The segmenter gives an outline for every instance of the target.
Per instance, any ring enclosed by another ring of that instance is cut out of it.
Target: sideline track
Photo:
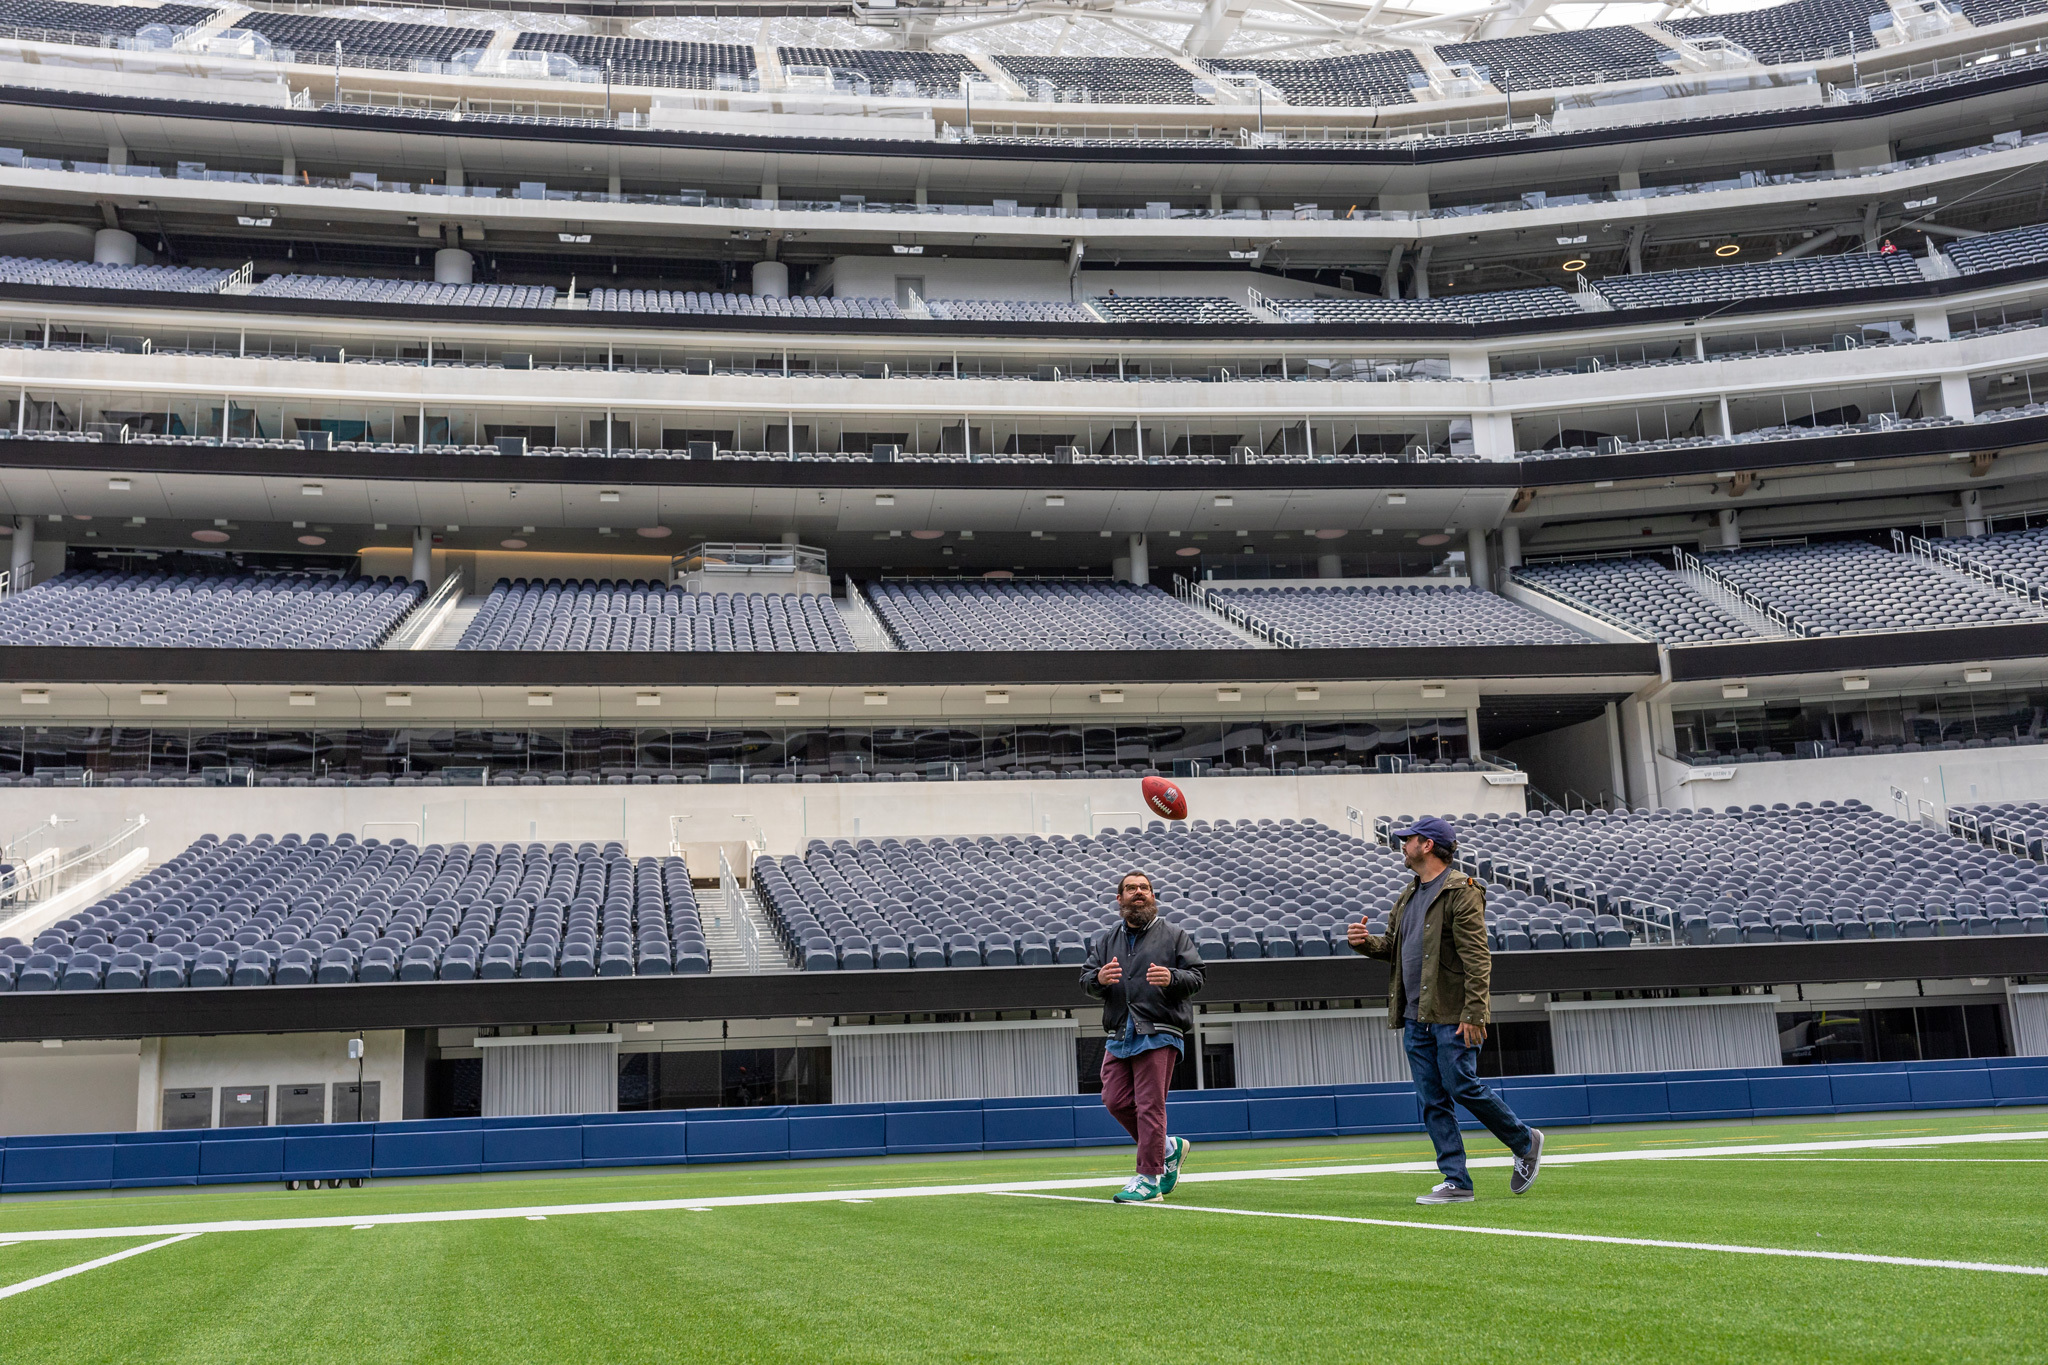
[[[970,1194],[1026,1194],[1121,1187],[1128,1177],[1108,1176],[1033,1181],[865,1188],[653,1200],[271,1219],[152,1224],[35,1231],[0,1231],[0,1240],[22,1243],[329,1228],[370,1230],[380,1226],[559,1217],[591,1214],[710,1210],[734,1207],[863,1201]],[[1904,1149],[2048,1140],[2048,1131],[2002,1132],[1560,1154],[1544,1158],[1545,1166],[1882,1149]],[[1181,1176],[1181,1185],[1356,1175],[1437,1172],[1433,1160],[1190,1173]],[[1508,1167],[1511,1156],[1471,1158],[1470,1167]],[[1577,1234],[1528,1234],[1573,1238]],[[1440,1225],[1392,1223],[1395,1227]],[[1681,1245],[1645,1241],[1646,1246]]]

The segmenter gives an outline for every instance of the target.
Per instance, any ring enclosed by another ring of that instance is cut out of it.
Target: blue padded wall
[[[682,1110],[611,1114],[11,1137],[0,1140],[0,1193],[24,1192],[854,1157],[884,1154],[1048,1149],[1125,1144],[1129,1140],[1092,1095],[1000,1099]],[[1493,1082],[1523,1118],[1557,1126],[2048,1104],[2048,1056],[1927,1062],[1606,1075],[1511,1077]],[[1409,1084],[1393,1084],[1174,1092],[1168,1101],[1172,1130],[1199,1142],[1419,1132],[1419,1113]]]

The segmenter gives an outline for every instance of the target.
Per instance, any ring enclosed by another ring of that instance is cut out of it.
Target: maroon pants
[[[1148,1050],[1128,1059],[1118,1059],[1105,1051],[1101,1069],[1103,1103],[1113,1117],[1132,1135],[1137,1144],[1137,1173],[1156,1177],[1164,1172],[1167,1125],[1166,1101],[1171,1077],[1180,1056],[1179,1050],[1167,1045]]]

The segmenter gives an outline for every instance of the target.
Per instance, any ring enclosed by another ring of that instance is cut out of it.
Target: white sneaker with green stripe
[[[1113,1197],[1114,1202],[1129,1203],[1154,1202],[1162,1197],[1159,1177],[1136,1175]]]
[[[1184,1160],[1193,1147],[1187,1139],[1168,1137],[1167,1142],[1167,1155],[1163,1173],[1159,1178],[1159,1192],[1162,1197],[1172,1193],[1176,1185]]]

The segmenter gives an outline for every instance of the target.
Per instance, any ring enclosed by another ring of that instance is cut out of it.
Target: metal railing
[[[464,570],[457,568],[449,573],[440,585],[414,609],[380,647],[387,650],[417,650],[426,648],[441,625],[463,595]]]
[[[1309,647],[1300,638],[1283,628],[1258,619],[1228,601],[1229,594],[1216,591],[1183,575],[1173,575],[1174,594],[1195,608],[1225,620],[1240,629],[1279,648],[1298,649]]]
[[[849,575],[846,580],[846,600],[871,627],[886,650],[895,651],[901,649],[901,643],[887,626],[861,591],[855,579]]]
[[[211,292],[219,293],[243,292],[253,287],[253,260],[225,276]]]
[[[145,815],[136,815],[106,840],[82,845],[65,853],[55,848],[45,848],[18,867],[9,869],[0,879],[0,932],[4,932],[7,924],[73,886],[107,869],[115,860],[126,854],[150,821]]]
[[[724,850],[721,846],[718,853],[719,875],[723,913],[731,919],[734,933],[739,942],[746,971],[750,974],[759,974],[761,950],[758,931]]]
[[[18,571],[11,568],[0,572],[0,601],[4,599],[25,590],[34,583],[34,561],[29,561]]]
[[[1992,589],[2036,607],[2042,606],[2048,595],[2041,583],[1991,565],[1950,547],[1919,536],[1910,536],[1896,529],[1891,532],[1895,552],[1920,561],[1933,567],[1963,575]]]
[[[1681,572],[1689,573],[1702,583],[1732,599],[1743,608],[1759,615],[1789,635],[1801,638],[1816,636],[1821,632],[1713,569],[1709,569],[1696,554],[1674,545],[1672,552],[1674,560]]]
[[[802,572],[823,576],[828,573],[827,552],[822,548],[781,543],[701,542],[672,559],[672,572],[679,577],[686,574],[793,576]]]

